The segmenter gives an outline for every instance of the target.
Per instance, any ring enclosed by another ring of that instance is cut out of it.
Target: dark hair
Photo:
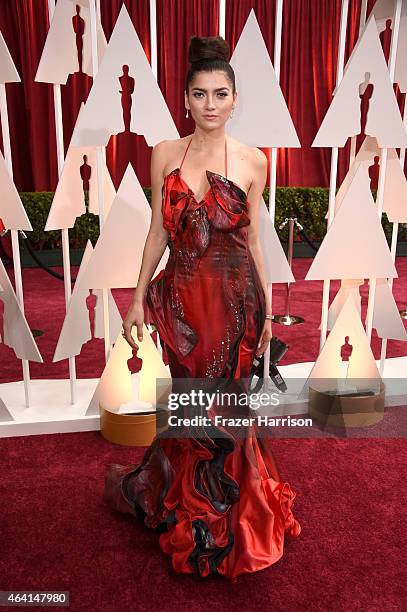
[[[220,70],[225,72],[232,85],[232,90],[234,94],[236,89],[235,80],[235,75],[233,69],[229,63],[230,51],[229,45],[225,39],[219,36],[213,37],[204,37],[192,36],[189,45],[189,60],[190,66],[186,78],[185,89],[188,94],[190,84],[194,78],[196,73],[204,71],[213,71]]]

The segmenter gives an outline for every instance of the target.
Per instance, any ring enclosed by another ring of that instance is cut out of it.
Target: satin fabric
[[[105,498],[115,509],[142,518],[147,526],[158,530],[161,549],[171,557],[174,569],[181,573],[196,573],[203,577],[216,573],[231,578],[268,567],[280,559],[283,553],[285,535],[298,536],[302,528],[291,511],[296,494],[287,482],[282,482],[267,439],[260,437],[255,424],[244,428],[222,427],[189,428],[181,439],[156,436],[139,465],[109,465],[106,475]],[[226,381],[228,390],[246,390],[252,363],[265,320],[265,298],[255,263],[248,247],[248,203],[246,194],[237,184],[219,174],[206,171],[210,188],[199,203],[177,168],[164,178],[162,206],[163,223],[169,234],[170,255],[166,267],[151,280],[146,295],[146,317],[156,325],[167,356],[174,383],[187,379],[200,379],[203,385],[221,379]],[[210,418],[217,414],[229,415],[230,407],[213,404],[209,413]],[[246,406],[233,406],[233,416],[249,416],[254,413]]]

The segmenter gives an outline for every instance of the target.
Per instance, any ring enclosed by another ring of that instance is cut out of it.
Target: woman
[[[264,352],[271,338],[271,311],[258,232],[258,211],[267,176],[267,160],[260,150],[244,145],[225,134],[225,124],[235,108],[237,98],[234,73],[229,63],[229,46],[222,37],[194,38],[190,42],[189,57],[191,65],[186,78],[185,105],[196,123],[194,134],[175,141],[162,141],[153,148],[151,166],[152,194],[152,217],[133,303],[123,323],[123,335],[133,348],[138,348],[131,335],[131,327],[136,325],[138,341],[142,340],[145,310],[158,329],[161,342],[167,356],[174,386],[182,389],[187,380],[198,379],[200,388],[217,389],[227,384],[227,391],[246,391],[253,359]],[[203,576],[215,573],[234,579],[239,574],[257,571],[276,562],[283,555],[284,533],[297,536],[302,529],[290,510],[296,494],[281,480],[271,451],[258,433],[256,424],[240,427],[214,424],[216,415],[251,415],[251,409],[243,405],[224,406],[218,400],[205,413],[210,421],[198,427],[184,427],[182,436],[157,435],[139,465],[111,465],[106,476],[105,497],[114,508],[143,518],[146,525],[159,531],[161,549],[170,555],[175,571]],[[168,243],[171,251],[166,267],[150,281]],[[191,416],[194,410],[189,406],[185,412]]]

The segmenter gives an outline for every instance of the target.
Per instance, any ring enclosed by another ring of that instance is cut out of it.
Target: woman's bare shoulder
[[[250,169],[248,173],[250,176],[257,171],[261,171],[267,168],[267,157],[259,148],[248,145],[230,137],[231,144],[238,160],[243,163],[245,167]]]
[[[262,169],[267,168],[268,161],[266,156],[265,153],[258,148],[256,147],[250,147],[251,151],[252,158],[255,170],[256,169]]]
[[[156,165],[162,169],[163,174],[165,174],[173,169],[172,166],[178,162],[189,136],[172,140],[163,140],[154,145],[152,155]]]
[[[252,147],[234,138],[230,138],[230,142],[231,141],[236,152],[249,161],[256,165],[257,164],[267,162],[265,154],[256,147]]]

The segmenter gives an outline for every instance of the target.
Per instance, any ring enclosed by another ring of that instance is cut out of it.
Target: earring
[[[187,119],[189,116],[189,109],[187,109],[186,116]]]
[[[230,118],[232,118],[234,109],[236,107],[232,107],[232,110],[230,114]]]

